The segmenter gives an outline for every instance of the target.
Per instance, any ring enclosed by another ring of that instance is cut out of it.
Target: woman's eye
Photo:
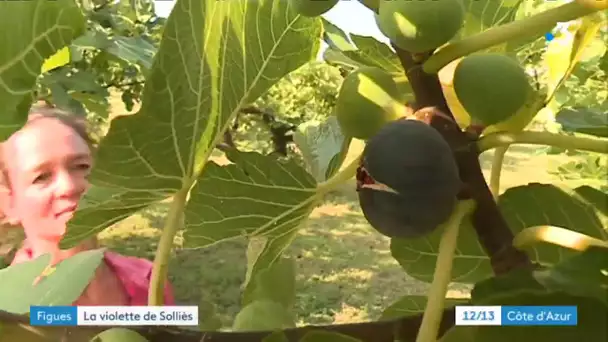
[[[47,181],[51,177],[51,173],[43,173],[34,178],[34,183],[38,183]]]
[[[78,170],[88,171],[90,169],[90,165],[86,163],[80,163],[82,164],[77,164],[73,167]]]

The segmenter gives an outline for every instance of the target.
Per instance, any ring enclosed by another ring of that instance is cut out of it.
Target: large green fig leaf
[[[352,34],[347,34],[339,28],[326,20],[323,20],[324,30],[324,40],[329,46],[324,54],[324,58],[327,62],[348,65],[352,67],[367,66],[373,66],[381,68],[389,72],[394,73],[403,74],[404,71],[398,58],[392,49],[387,45],[379,41],[372,37]]]
[[[518,8],[523,1],[524,0],[463,0],[463,4],[466,8],[467,16],[465,25],[463,29],[469,34],[479,33],[495,26],[503,25],[512,21],[515,20]]]
[[[147,206],[173,195],[180,189],[189,189],[204,169],[204,173],[190,195],[194,208],[210,196],[199,198],[210,184],[205,177],[222,177],[227,171],[214,164],[204,166],[214,147],[222,138],[222,134],[241,107],[252,102],[277,81],[316,56],[320,44],[321,20],[305,18],[292,13],[287,2],[275,0],[250,1],[178,0],[167,21],[160,46],[147,76],[140,110],[137,114],[115,118],[97,153],[97,165],[92,172],[91,181],[98,189],[92,189],[83,208],[76,213],[61,244],[68,247]],[[235,220],[225,217],[203,224],[215,227],[196,234],[205,243],[259,229],[249,224],[260,208],[239,207],[238,215],[241,221],[249,221],[243,229],[233,230]],[[246,198],[252,188],[282,195],[276,206],[285,206],[282,202],[290,199],[279,186],[280,180],[270,179],[270,185],[259,187],[249,183],[244,189],[240,180],[232,179],[232,197]],[[215,201],[216,209],[207,203],[206,211],[233,215],[234,208],[227,207],[222,201]],[[188,209],[188,227],[202,226],[201,215]],[[278,162],[273,168],[283,169]],[[298,173],[292,166],[289,173]],[[304,181],[302,188],[311,187]],[[272,217],[264,221],[271,225]],[[254,168],[251,173],[258,178]],[[307,177],[303,175],[296,183]]]
[[[403,74],[404,70],[396,54],[389,46],[384,43],[379,41],[373,37],[356,35],[352,34],[351,38],[358,49],[357,51],[344,51],[345,56],[369,66],[373,66],[381,68],[391,73]]]
[[[608,195],[587,185],[572,189],[547,184],[532,183],[509,189],[499,197],[498,205],[514,235],[529,227],[547,225],[564,227],[601,240],[608,240],[608,215],[605,211]],[[391,240],[391,253],[409,275],[426,282],[431,282],[436,261],[441,232],[433,232],[429,236],[414,240],[396,239]],[[480,244],[470,221],[465,221],[465,226],[461,227],[452,272],[452,281],[468,283],[476,283],[492,274],[489,259]],[[535,262],[546,265],[552,265],[572,256],[574,252],[554,245],[540,244],[534,246],[529,252],[530,258]]]
[[[48,266],[51,259],[49,254],[41,256],[31,261],[25,262],[0,270],[0,310],[18,314],[24,314],[29,313],[31,305],[44,306],[53,306],[70,305],[78,298],[89,283],[103,259],[104,248],[79,253],[58,263],[50,274],[41,279],[39,283],[34,285],[34,280],[41,275]]]
[[[462,38],[483,32],[493,27],[506,24],[518,19],[518,15],[522,6],[527,4],[527,1],[517,0],[464,0],[463,3],[466,9],[465,23],[458,36]],[[488,48],[486,51],[497,51],[501,52],[506,50],[510,52],[523,44],[533,41],[539,37],[528,37],[513,41],[509,41],[499,45]],[[550,27],[546,30],[549,31]]]
[[[499,204],[501,211],[512,231],[516,234],[528,227],[547,225],[561,227],[602,240],[608,240],[608,218],[604,212],[608,201],[608,195],[590,186],[582,186],[574,189],[548,184],[531,183],[526,186],[516,187],[508,190],[500,197]],[[566,249],[550,244],[538,244],[528,251],[531,259],[536,262],[547,265],[553,265],[575,254],[574,250]]]
[[[599,247],[591,247],[586,250],[572,257],[565,260],[546,270],[541,270],[535,271],[535,279],[545,287],[557,291],[562,291],[576,296],[587,297],[598,300],[608,306],[608,249]]]
[[[321,198],[322,193],[317,192],[315,179],[294,161],[283,162],[253,152],[228,154],[234,164],[220,166],[212,162],[207,165],[203,174],[193,189],[186,210],[186,227],[184,238],[187,246],[203,247],[225,240],[241,236],[255,237],[258,242],[248,260],[248,274],[244,285],[246,294],[250,291],[249,280],[257,278],[260,273],[274,265],[287,247],[297,235],[298,229],[308,217]],[[280,283],[293,281],[288,274],[283,274],[286,278]]]
[[[256,300],[270,300],[280,304],[288,310],[292,310],[296,300],[296,291],[295,286],[296,268],[294,260],[289,258],[281,257],[269,267],[259,272],[254,280],[249,283],[252,285],[247,288],[243,296],[243,300],[242,305],[244,306]]]
[[[404,269],[407,274],[417,279],[427,282],[432,282],[435,267],[438,254],[438,249],[441,238],[441,230],[437,230],[425,237],[414,239],[391,239],[390,247],[392,255]],[[463,220],[462,226],[459,230],[458,242],[454,257],[452,273],[452,281],[466,283],[472,283],[485,278],[492,274],[492,269],[489,260],[483,248],[480,244],[468,217]]]
[[[357,48],[352,43],[349,37],[345,32],[335,25],[323,18],[321,18],[323,25],[323,38],[324,42],[328,44],[330,48],[333,48],[339,51],[343,51],[356,50]]]
[[[367,66],[367,64],[356,61],[348,57],[341,51],[337,49],[332,47],[328,47],[323,53],[322,57],[324,61],[330,65],[335,66],[340,66],[350,70],[365,66]]]
[[[75,38],[82,34],[85,26],[85,20],[79,8],[73,0],[58,0],[54,1],[40,0],[28,1],[0,1],[0,32],[4,32],[0,37],[0,114],[0,140],[4,140],[8,137],[25,123],[30,105],[33,99],[32,92],[45,60],[67,45]]]
[[[296,229],[302,220],[306,219],[317,201],[316,183],[312,176],[293,161],[284,162],[253,152],[236,152],[228,155],[235,163],[223,166],[210,162],[192,190],[185,214],[186,226],[184,237],[186,245],[200,247],[241,236],[265,236],[273,239],[280,238]]]
[[[341,58],[337,56],[341,56],[347,60],[353,61],[358,66],[373,66],[378,67],[392,73],[403,74],[404,71],[397,56],[389,46],[379,41],[372,37],[361,36],[355,35],[351,35],[351,39],[356,43],[358,49],[354,51],[339,51],[329,48],[335,52],[339,52],[334,56],[326,54],[326,61],[339,63]]]

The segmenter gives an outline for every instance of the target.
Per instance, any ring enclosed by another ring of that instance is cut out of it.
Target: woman
[[[0,156],[0,165],[2,210],[6,220],[11,224],[23,227],[26,240],[17,252],[11,264],[32,260],[44,254],[50,253],[54,264],[81,251],[97,248],[97,239],[89,240],[74,248],[66,250],[59,249],[59,243],[66,230],[66,226],[76,210],[79,201],[89,186],[88,178],[93,164],[92,151],[93,145],[82,120],[51,107],[35,105],[31,110],[27,123],[3,143]],[[116,253],[107,251],[102,262],[88,286],[74,305],[146,305],[152,263],[145,259],[122,256]],[[165,285],[165,305],[173,305],[174,301],[170,285]]]

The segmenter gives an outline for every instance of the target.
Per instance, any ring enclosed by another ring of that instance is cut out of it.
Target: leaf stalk
[[[556,133],[544,132],[523,131],[518,133],[501,132],[489,134],[479,139],[477,143],[478,147],[480,153],[495,148],[507,146],[514,144],[521,144],[544,145],[568,149],[580,150],[599,153],[608,154],[608,139],[590,137],[572,136],[568,136]]]
[[[555,226],[541,225],[543,226],[537,226],[529,227],[519,232],[515,237],[513,241],[513,246],[521,250],[526,249],[539,242],[549,243],[581,252],[590,247],[597,247],[608,248],[608,241],[601,240],[572,230]]]
[[[164,303],[164,290],[165,280],[167,280],[169,259],[175,236],[182,222],[182,218],[187,200],[187,198],[190,188],[184,187],[176,193],[171,204],[159,242],[156,253],[151,274],[150,287],[148,295],[148,306],[162,306]]]
[[[449,219],[444,224],[445,229],[442,235],[438,250],[438,255],[432,284],[428,294],[428,298],[426,308],[423,315],[422,322],[417,337],[416,342],[437,342],[438,330],[441,321],[447,289],[450,282],[452,273],[453,259],[458,239],[459,229],[463,218],[472,212],[475,207],[475,202],[471,200],[458,201],[456,207]]]
[[[424,72],[431,74],[436,73],[451,62],[461,57],[466,56],[477,51],[483,50],[505,42],[535,36],[540,36],[550,31],[557,23],[571,21],[598,11],[598,9],[589,8],[582,5],[576,1],[574,1],[555,8],[518,20],[502,25],[491,28],[478,34],[472,35],[454,43],[450,43],[440,48],[424,63],[423,68]]]
[[[490,178],[489,186],[492,193],[495,199],[499,197],[500,191],[500,180],[502,168],[505,156],[509,146],[504,146],[496,149],[493,156],[492,163]]]
[[[317,195],[321,196],[327,193],[332,190],[341,183],[345,182],[354,177],[359,166],[362,155],[359,155],[354,159],[344,168],[327,180],[318,184],[317,187]]]

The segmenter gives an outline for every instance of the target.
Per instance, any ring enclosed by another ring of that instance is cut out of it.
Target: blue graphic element
[[[30,306],[30,325],[35,326],[77,326],[77,306]]]
[[[551,41],[556,37],[550,32],[545,34],[545,39],[550,42]]]
[[[576,326],[578,321],[577,318],[577,306],[501,306],[501,326]]]

